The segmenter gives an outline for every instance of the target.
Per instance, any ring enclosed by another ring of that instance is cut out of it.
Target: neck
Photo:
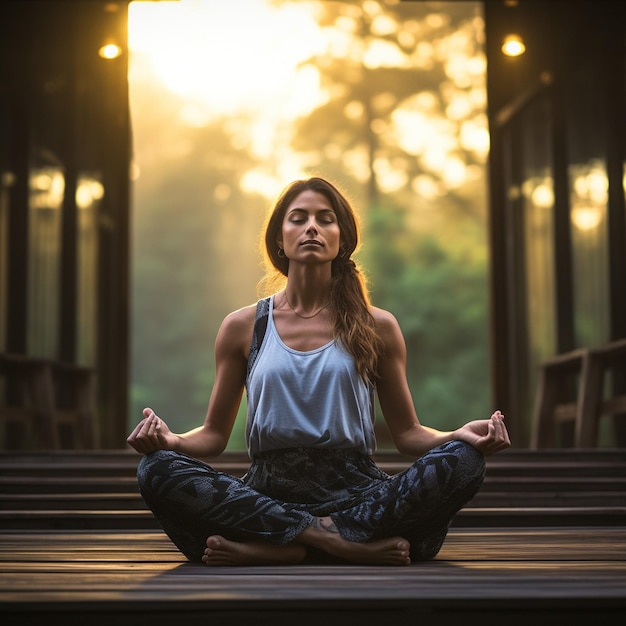
[[[310,311],[327,305],[329,301],[331,280],[330,264],[327,266],[323,265],[317,266],[306,265],[293,267],[291,263],[285,289],[285,293],[290,304],[297,308],[297,304],[306,311]]]
[[[328,281],[323,282],[311,281],[302,282],[298,281],[288,280],[283,294],[284,308],[290,310],[298,316],[306,318],[316,316],[328,307],[330,294],[330,285]]]

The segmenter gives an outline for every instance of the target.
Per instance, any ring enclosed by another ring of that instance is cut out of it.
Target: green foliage
[[[372,208],[370,215],[362,261],[366,268],[375,304],[393,312],[403,330],[407,346],[409,382],[418,414],[425,424],[444,429],[456,428],[469,419],[481,418],[489,413],[489,377],[487,355],[486,267],[483,255],[469,254],[458,248],[446,247],[445,240],[430,233],[418,235],[406,228],[405,215],[400,209],[388,206]]]

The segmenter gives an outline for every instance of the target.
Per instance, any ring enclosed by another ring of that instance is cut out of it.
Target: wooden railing
[[[536,400],[531,443],[532,448],[553,448],[557,442],[557,432],[559,425],[570,421],[574,426],[574,448],[589,448],[598,446],[600,418],[604,415],[626,415],[626,391],[606,384],[606,374],[612,372],[626,373],[626,339],[621,339],[597,348],[575,350],[567,353],[554,356],[541,364]]]

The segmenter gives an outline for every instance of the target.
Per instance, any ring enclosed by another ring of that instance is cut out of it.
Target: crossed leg
[[[213,535],[208,538],[202,561],[208,566],[279,564],[294,564],[300,562],[305,558],[307,545],[351,563],[374,565],[408,565],[411,561],[409,554],[410,548],[409,542],[401,537],[393,537],[362,543],[345,540],[339,533],[337,528],[330,517],[316,517],[311,525],[298,535],[292,543],[283,546],[279,546],[258,542],[237,542],[228,540],[219,535]]]

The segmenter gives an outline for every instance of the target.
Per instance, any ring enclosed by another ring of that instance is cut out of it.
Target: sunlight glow
[[[532,190],[530,198],[533,204],[539,208],[548,209],[554,205],[554,198],[553,179],[548,177],[542,181]]]
[[[51,166],[32,170],[30,177],[30,206],[33,208],[60,209],[63,202],[65,186],[65,179],[61,168],[55,166]]]
[[[82,175],[77,186],[75,195],[77,207],[80,209],[86,209],[92,206],[96,201],[101,200],[104,196],[104,187],[100,181],[92,177]]]
[[[577,206],[572,209],[572,221],[577,228],[583,232],[592,231],[598,227],[602,220],[602,213],[597,207],[591,206]]]
[[[572,211],[571,220],[580,231],[590,231],[596,229],[602,222],[608,200],[608,180],[603,163],[593,162],[588,164],[573,166],[569,169],[572,177],[572,193],[571,197]]]
[[[485,58],[475,50],[476,30],[473,22],[447,37],[431,37],[451,20],[445,13],[433,13],[420,20],[398,21],[385,13],[380,2],[344,3],[341,15],[329,23],[318,19],[323,12],[318,2],[276,2],[272,0],[179,0],[175,2],[131,2],[129,6],[129,79],[132,86],[157,80],[171,95],[177,121],[191,128],[201,128],[222,120],[233,146],[264,160],[263,166],[255,168],[242,177],[241,187],[271,197],[279,192],[285,181],[304,175],[320,156],[287,149],[294,122],[326,103],[344,98],[343,113],[356,126],[368,124],[382,147],[396,146],[416,160],[424,173],[437,175],[444,188],[457,189],[474,176],[458,156],[463,149],[483,163],[489,151],[489,135],[486,122],[484,86]],[[429,71],[436,62],[442,65],[449,79],[436,90],[423,89],[410,95],[389,88],[372,93],[367,111],[362,100],[349,94],[350,86],[367,80],[367,70],[394,68]],[[373,165],[382,191],[389,194],[412,185],[424,197],[439,197],[444,190],[428,175],[417,181],[410,180],[406,165],[381,157]],[[339,162],[347,174],[365,183],[370,176],[371,160],[363,146],[348,148],[330,138],[323,154],[330,160]],[[171,140],[162,150],[170,159],[190,153],[190,142]],[[342,80],[322,82],[328,68],[341,61],[346,65]],[[373,37],[362,37],[363,13],[370,17]],[[223,201],[229,196],[223,188],[216,198]]]
[[[317,25],[310,15],[310,3],[292,4],[276,7],[258,0],[240,0],[233,2],[218,0],[181,0],[174,3],[131,2],[129,9],[129,45],[132,53],[148,57],[156,74],[172,92],[204,104],[213,114],[231,114],[244,111],[253,112],[268,108],[278,110],[283,117],[303,114],[319,104],[311,95],[317,87],[315,73],[298,69],[298,64],[312,54],[322,51],[325,44]]]

